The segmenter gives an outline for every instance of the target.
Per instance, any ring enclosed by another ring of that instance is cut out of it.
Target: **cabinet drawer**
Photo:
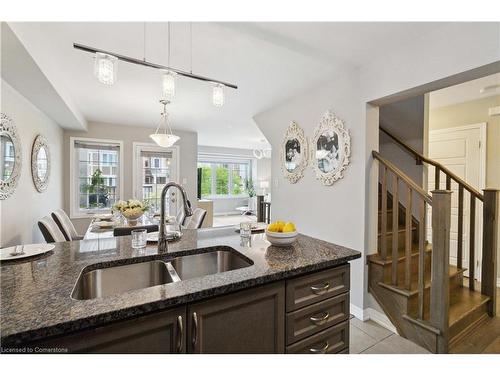
[[[345,321],[343,322],[305,339],[287,347],[286,352],[289,354],[334,354],[348,350],[349,340],[349,321]]]
[[[343,266],[300,277],[287,281],[286,288],[286,311],[293,311],[298,309],[349,291],[349,278],[350,266],[347,264]]]
[[[342,294],[303,308],[287,314],[287,344],[291,344],[302,339],[341,322],[348,319],[349,315],[349,293]]]

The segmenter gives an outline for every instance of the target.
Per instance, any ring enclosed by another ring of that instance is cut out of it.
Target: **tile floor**
[[[410,341],[397,335],[372,321],[368,321],[364,322],[354,317],[350,321],[350,354],[430,354],[430,352]]]

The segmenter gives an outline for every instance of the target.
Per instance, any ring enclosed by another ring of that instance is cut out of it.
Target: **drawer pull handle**
[[[183,321],[182,316],[178,316],[177,320],[178,328],[178,337],[177,348],[177,352],[180,353],[182,352],[182,345],[184,340],[184,336]]]
[[[327,281],[324,285],[320,286],[316,286],[314,285],[310,287],[311,291],[315,294],[321,294],[322,292],[326,292],[330,287],[330,285]]]
[[[323,347],[319,349],[315,348],[310,348],[309,351],[310,353],[317,354],[326,354],[327,351],[329,347],[329,344],[327,340],[326,343]]]
[[[192,314],[192,320],[193,324],[192,331],[192,345],[193,349],[196,349],[196,345],[198,340],[198,319],[197,314],[198,313],[194,312]]]
[[[329,312],[324,312],[322,316],[320,317],[314,316],[310,317],[310,321],[315,324],[318,325],[324,324],[330,316]]]

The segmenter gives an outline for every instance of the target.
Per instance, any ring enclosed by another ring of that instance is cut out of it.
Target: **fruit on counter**
[[[296,231],[296,228],[294,223],[292,222],[288,222],[286,223],[282,221],[277,221],[268,225],[267,230],[270,232],[292,232]]]
[[[282,230],[282,232],[292,232],[296,231],[296,228],[294,223],[292,222],[287,222],[284,226]]]

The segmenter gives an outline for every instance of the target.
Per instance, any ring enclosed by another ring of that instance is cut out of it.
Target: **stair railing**
[[[488,312],[490,316],[496,316],[496,283],[497,273],[496,254],[499,238],[498,228],[499,212],[499,189],[484,189],[482,194],[469,184],[440,163],[421,154],[385,128],[380,126],[380,130],[396,142],[401,148],[414,157],[417,164],[427,163],[435,168],[435,190],[440,190],[440,177],[444,174],[446,191],[451,191],[452,180],[458,185],[457,243],[457,268],[462,268],[463,264],[464,204],[464,190],[468,192],[470,197],[469,208],[469,277],[468,286],[470,290],[475,290],[475,276],[476,253],[475,249],[476,229],[476,206],[477,200],[483,204],[483,224],[482,240],[481,293],[489,297]]]
[[[405,220],[404,243],[405,256],[404,275],[404,286],[406,290],[411,290],[412,260],[412,242],[413,244],[412,216],[413,197],[418,196],[418,228],[419,232],[418,255],[418,282],[417,286],[418,296],[418,318],[424,320],[425,257],[424,224],[425,220],[426,204],[434,209],[434,191],[432,197],[403,172],[392,163],[380,155],[376,150],[372,152],[374,158],[379,161],[380,169],[381,193],[381,229],[380,254],[383,261],[387,260],[387,207],[388,185],[392,185],[392,246],[391,283],[394,287],[398,285],[399,216],[399,197],[401,193],[406,195],[406,199],[401,201],[406,201]],[[400,181],[405,188],[400,193]],[[437,233],[444,229],[437,229],[432,231]],[[434,263],[434,252],[430,263]],[[436,201],[441,203],[441,195]]]

